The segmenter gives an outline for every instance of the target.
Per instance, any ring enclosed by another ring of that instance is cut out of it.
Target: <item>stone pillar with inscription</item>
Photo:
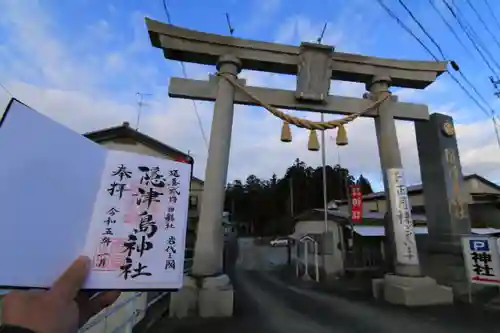
[[[452,118],[444,114],[434,113],[427,122],[415,122],[416,134],[427,221],[429,233],[428,240],[428,251],[424,271],[435,278],[441,283],[452,287],[456,296],[467,292],[467,282],[461,247],[461,236],[471,234],[471,225],[468,210],[468,196],[465,190],[454,127]]]
[[[386,241],[390,244],[387,248],[394,263],[394,273],[385,275],[384,279],[376,279],[373,284],[374,290],[374,295],[380,294],[380,289],[383,285],[385,299],[390,303],[414,306],[440,304],[449,304],[454,300],[450,288],[438,285],[434,279],[421,274],[419,259],[411,214],[411,209],[404,177],[396,130],[395,121],[393,115],[397,106],[395,95],[391,97],[380,105],[378,109],[378,115],[375,119],[375,123],[384,181],[384,186],[387,198],[387,210],[389,214],[385,217]],[[389,91],[390,78],[386,76],[376,76],[368,86],[370,93],[364,96],[373,99],[378,99],[385,93]]]

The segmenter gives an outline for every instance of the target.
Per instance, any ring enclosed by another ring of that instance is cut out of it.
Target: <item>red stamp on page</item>
[[[104,237],[101,241],[101,243],[98,248],[94,257],[92,269],[100,271],[112,271],[117,270],[123,265],[126,255],[123,246],[125,239],[121,238],[108,238]]]

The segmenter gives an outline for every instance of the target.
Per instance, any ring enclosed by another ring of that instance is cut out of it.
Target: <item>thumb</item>
[[[90,265],[90,259],[85,256],[81,256],[76,260],[72,264],[59,278],[53,285],[49,292],[55,294],[63,299],[68,300],[73,300],[76,296],[81,288],[87,276]]]

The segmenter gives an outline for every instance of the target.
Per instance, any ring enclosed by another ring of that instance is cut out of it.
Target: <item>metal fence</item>
[[[107,321],[110,317],[118,315],[118,311],[124,310],[125,307],[144,295],[144,292],[140,292],[134,293],[131,296],[116,303],[111,307],[106,309],[102,312],[91,319],[78,331],[81,333],[88,332],[102,323]],[[147,303],[143,309],[137,309],[128,313],[120,324],[108,331],[105,324],[103,329],[94,331],[103,331],[106,333],[119,333],[125,330],[129,326],[130,328],[137,323],[136,321],[140,316],[145,314],[148,309],[158,301],[167,295],[168,291],[164,293],[161,293]]]

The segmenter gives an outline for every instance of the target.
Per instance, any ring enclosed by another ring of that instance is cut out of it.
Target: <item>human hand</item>
[[[80,291],[88,272],[90,265],[90,258],[81,256],[62,274],[49,290],[14,291],[5,296],[3,301],[2,324],[24,327],[38,333],[74,333],[89,319],[106,307],[110,305],[119,297],[120,293],[116,291],[105,292],[91,299],[88,294]]]

